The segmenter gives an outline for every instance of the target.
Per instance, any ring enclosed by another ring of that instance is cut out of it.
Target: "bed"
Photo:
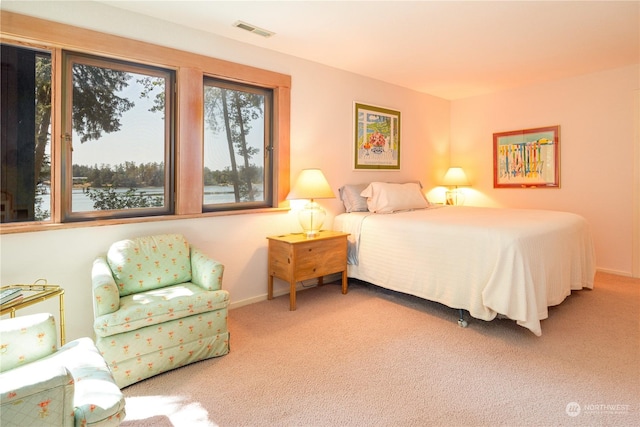
[[[489,321],[500,315],[509,318],[538,336],[542,334],[540,321],[548,317],[548,307],[560,304],[574,290],[593,287],[595,271],[595,257],[590,227],[585,219],[577,214],[556,211],[433,205],[424,199],[418,184],[371,183],[361,193],[357,193],[364,185],[341,187],[340,193],[347,212],[335,216],[333,229],[349,233],[348,276],[385,288],[437,302],[452,308],[467,311],[472,317]],[[349,200],[349,190],[352,197],[359,196],[362,200]],[[420,196],[407,194],[417,192]]]

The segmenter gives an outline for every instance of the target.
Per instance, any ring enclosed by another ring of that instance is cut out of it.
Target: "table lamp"
[[[304,232],[307,238],[312,238],[317,236],[324,221],[326,214],[324,210],[314,199],[331,198],[335,198],[335,195],[320,169],[304,169],[300,173],[296,181],[287,197],[288,200],[309,199],[309,201],[299,213],[298,218]]]
[[[457,188],[460,186],[471,186],[466,175],[462,168],[458,167],[450,167],[446,173],[441,183],[444,186],[451,187],[446,193],[446,205],[463,205],[465,198],[464,193]]]

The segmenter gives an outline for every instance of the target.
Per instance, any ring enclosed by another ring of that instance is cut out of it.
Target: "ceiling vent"
[[[255,26],[242,21],[236,21],[233,25],[238,28],[248,31],[266,38],[268,38],[274,35],[275,33]]]

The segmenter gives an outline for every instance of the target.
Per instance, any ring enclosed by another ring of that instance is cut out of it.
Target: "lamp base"
[[[300,224],[307,238],[313,238],[317,237],[324,222],[326,215],[326,213],[322,207],[312,200],[306,204],[304,208],[299,212],[298,217]]]
[[[464,193],[457,189],[453,190],[446,191],[446,205],[463,205],[465,200],[465,198]]]

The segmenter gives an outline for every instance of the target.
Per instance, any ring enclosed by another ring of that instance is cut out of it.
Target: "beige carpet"
[[[200,362],[124,388],[127,401],[125,426],[543,426],[640,425],[640,280],[598,273],[595,289],[575,292],[559,306],[550,309],[550,318],[542,322],[541,338],[508,320],[483,321],[471,319],[466,330],[457,326],[457,311],[444,306],[359,283],[351,283],[348,295],[341,295],[339,285],[332,284],[299,292],[296,312],[288,311],[288,295],[230,311],[231,352],[223,357]]]

